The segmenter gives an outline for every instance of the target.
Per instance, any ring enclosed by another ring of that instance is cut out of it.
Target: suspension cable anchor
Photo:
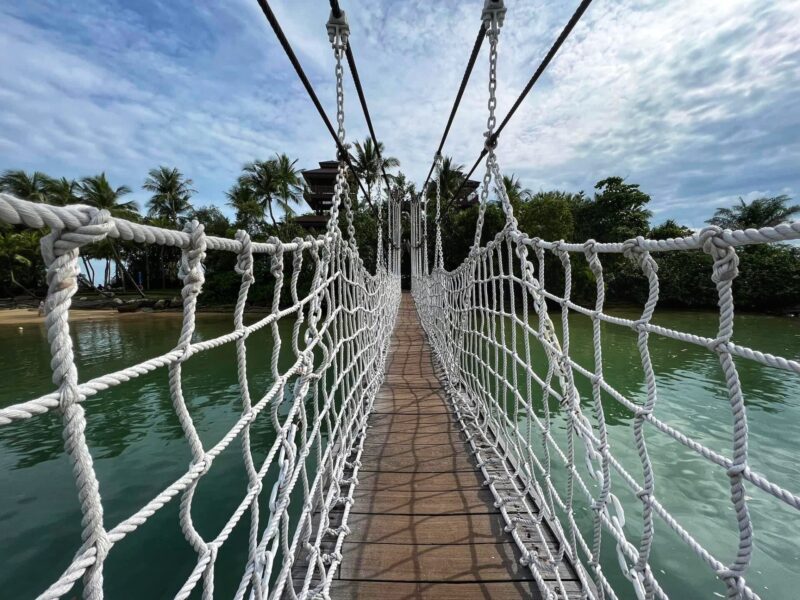
[[[484,149],[488,152],[495,150],[498,144],[498,134],[495,132],[491,133],[487,132],[485,134],[486,140],[484,145]]]
[[[503,0],[485,0],[484,7],[482,13],[482,20],[487,31],[497,31],[503,25],[506,12],[506,8]]]
[[[330,43],[335,44],[336,40],[340,39],[342,43],[346,45],[348,40],[350,30],[345,11],[341,9],[340,16],[335,16],[332,10],[326,26]]]

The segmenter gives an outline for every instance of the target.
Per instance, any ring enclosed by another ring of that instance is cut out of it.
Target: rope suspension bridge
[[[0,410],[0,428],[58,411],[82,513],[82,542],[65,572],[39,595],[44,599],[73,597],[79,588],[87,600],[104,597],[104,564],[110,552],[171,502],[179,504],[180,528],[198,558],[175,598],[214,597],[216,557],[238,523],[249,521],[247,559],[235,597],[244,598],[668,598],[651,563],[656,530],[670,529],[687,548],[686,560],[702,561],[719,580],[728,598],[759,598],[747,581],[756,533],[749,511],[750,494],[760,493],[774,502],[800,511],[800,496],[750,468],[747,416],[736,360],[800,376],[800,363],[733,343],[733,282],[738,273],[737,246],[800,239],[800,223],[740,232],[711,227],[680,239],[569,243],[531,238],[519,229],[495,152],[501,132],[591,3],[582,2],[499,127],[495,113],[499,40],[506,13],[502,0],[486,0],[476,41],[421,195],[401,197],[384,171],[385,188],[372,192],[379,222],[375,273],[366,270],[355,238],[344,112],[344,61],[350,66],[372,139],[380,152],[353,54],[345,12],[332,0],[327,30],[334,54],[337,98],[336,129],[329,120],[267,0],[257,0],[336,143],[340,163],[326,232],[302,239],[255,242],[242,230],[231,240],[207,235],[196,220],[176,231],[126,221],[85,205],[51,206],[0,194],[0,222],[48,231],[41,244],[47,270],[46,324],[55,391]],[[183,306],[181,333],[174,350],[86,382],[79,379],[70,332],[70,303],[78,288],[80,249],[108,238],[179,248]],[[156,371],[166,372],[173,407],[193,456],[188,470],[119,524],[108,523],[86,433],[86,400],[130,380]],[[484,164],[475,237],[467,259],[453,271],[444,270],[441,230],[441,152],[484,41],[489,40],[488,113],[484,147],[471,172]],[[659,394],[649,337],[667,337],[718,355],[730,407],[732,446],[729,456],[703,445],[656,415]],[[648,438],[666,435],[710,463],[728,481],[737,542],[727,556],[715,556],[659,501],[659,486],[648,450]],[[709,253],[720,308],[716,336],[703,337],[652,323],[659,296],[658,255],[677,250]],[[182,365],[196,355],[227,344],[235,346],[241,416],[214,445],[203,444],[184,395]],[[239,504],[216,535],[203,537],[192,519],[196,487],[225,448],[239,444],[248,479]],[[208,253],[233,253],[241,282],[230,333],[196,342],[196,303],[204,285],[204,262]],[[647,282],[648,294],[638,320],[624,319],[606,312],[603,255],[621,255],[637,264]],[[604,375],[603,325],[635,331],[645,393],[643,400],[627,397]],[[609,440],[606,402],[618,403],[634,416],[630,441],[642,465],[638,473],[624,467]],[[248,382],[247,339],[261,329],[270,331],[272,348],[269,387],[256,393]],[[246,326],[244,313],[258,260],[267,261],[274,288],[270,314]],[[574,313],[591,319],[594,364],[580,364],[571,352],[570,317]],[[571,299],[572,273],[577,261],[589,266],[597,288],[594,306],[582,306]],[[493,187],[506,223],[494,239],[481,246],[483,220]],[[267,418],[277,435],[262,462],[255,459],[251,444],[251,424]],[[565,287],[556,291],[546,286],[545,255],[557,256]],[[401,292],[401,263],[405,247],[410,257],[412,295]],[[640,505],[636,527],[625,514],[623,495]],[[314,271],[310,288],[303,294],[297,282],[304,267]],[[292,347],[292,365],[281,370],[278,356],[283,346]],[[566,428],[553,427],[553,405],[566,417]],[[580,529],[578,513],[591,514],[591,532]],[[591,385],[591,397],[580,397],[579,379]],[[291,322],[291,339],[282,339],[280,322]],[[434,235],[433,256],[428,256],[429,236]],[[628,583],[610,576],[618,568]],[[551,316],[547,303],[561,308]]]

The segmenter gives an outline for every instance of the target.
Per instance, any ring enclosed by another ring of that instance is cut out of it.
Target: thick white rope
[[[183,324],[175,350],[79,385],[69,329],[69,305],[77,287],[79,248],[125,231],[136,232],[139,225],[112,219],[107,212],[85,207],[50,207],[3,195],[0,204],[14,211],[9,223],[56,227],[42,240],[49,290],[45,305],[47,329],[52,351],[53,380],[59,390],[34,400],[7,407],[0,412],[0,425],[36,417],[57,408],[63,414],[65,449],[71,459],[83,515],[83,544],[68,568],[40,597],[58,598],[68,594],[79,577],[84,579],[84,598],[103,598],[103,563],[111,549],[180,493],[180,521],[185,538],[198,554],[197,565],[175,597],[184,598],[202,581],[204,599],[213,597],[216,554],[238,521],[250,511],[247,564],[240,597],[275,598],[293,586],[298,578],[309,583],[293,597],[310,597],[328,587],[338,565],[349,510],[345,510],[338,531],[328,529],[329,514],[341,505],[342,489],[351,502],[358,467],[348,478],[343,474],[355,466],[344,460],[353,452],[360,457],[369,411],[383,377],[384,363],[400,297],[399,275],[380,268],[374,276],[366,272],[352,244],[344,241],[337,227],[322,236],[284,243],[272,238],[267,244],[253,244],[245,232],[238,232],[234,240],[213,241],[215,249],[237,252],[236,271],[242,279],[231,333],[193,344],[197,299],[204,283],[203,261],[212,244],[197,221],[188,224],[183,232],[162,231],[151,239],[182,248],[180,275],[183,281]],[[136,513],[109,530],[104,527],[101,494],[85,435],[86,421],[82,404],[87,398],[136,377],[162,368],[168,370],[172,402],[194,458],[187,472]],[[197,354],[235,341],[237,364],[243,414],[219,442],[207,450],[201,442],[183,397],[182,364]],[[218,535],[209,540],[199,536],[192,519],[192,501],[197,482],[211,470],[214,459],[238,436],[249,483],[244,498]],[[272,382],[268,391],[253,405],[247,381],[246,339],[268,325],[272,331]],[[268,255],[275,292],[271,315],[245,326],[244,313],[256,255]],[[260,468],[254,464],[249,432],[250,425],[269,406],[277,436]],[[278,321],[294,316],[291,344],[296,360],[281,373],[277,360],[282,343]],[[265,524],[260,521],[258,502],[265,478],[278,476]],[[315,274],[308,294],[300,297],[297,287],[305,255],[311,254]],[[290,497],[300,480],[304,500],[296,523],[289,517]],[[284,256],[291,256],[290,306],[279,305],[284,283]],[[299,572],[293,565],[298,551],[325,559],[311,561]],[[332,534],[338,548],[328,560],[321,550]],[[280,571],[273,570],[276,544],[284,551]],[[279,416],[278,407],[287,401],[286,389],[292,390],[285,416]],[[338,413],[333,398],[343,397]],[[313,512],[324,516],[312,524]],[[315,454],[323,459],[307,463]]]
[[[487,143],[487,156],[474,244],[467,259],[453,271],[419,269],[411,285],[422,322],[440,364],[452,403],[509,528],[545,598],[564,592],[556,578],[543,578],[566,559],[575,566],[586,597],[617,598],[600,562],[603,535],[609,534],[616,546],[620,566],[638,598],[667,598],[650,566],[657,516],[725,583],[729,598],[758,598],[745,580],[753,549],[753,531],[744,484],[748,483],[800,511],[800,495],[776,484],[751,469],[748,462],[746,410],[734,356],[800,375],[800,362],[747,348],[731,341],[734,320],[732,282],[738,273],[737,246],[800,239],[800,222],[738,232],[711,227],[684,238],[660,240],[635,239],[617,243],[545,241],[529,237],[519,230],[492,146]],[[653,415],[658,399],[655,370],[649,352],[649,336],[654,334],[701,346],[718,355],[725,378],[733,420],[733,454],[729,458],[697,442]],[[647,447],[648,424],[722,468],[730,482],[732,508],[737,520],[738,542],[732,561],[727,565],[710,554],[658,501],[656,481]],[[708,338],[651,324],[659,294],[658,265],[654,254],[681,250],[705,251],[714,259],[711,275],[719,296],[720,318],[716,337]],[[603,373],[601,323],[634,329],[643,370],[644,402],[635,402],[614,388]],[[621,254],[638,264],[648,284],[648,295],[638,320],[625,319],[604,313],[605,291],[601,254]],[[641,462],[641,477],[633,477],[614,455],[608,437],[602,397],[605,393],[633,413],[632,441]],[[585,368],[570,356],[570,311],[591,318],[594,356],[594,368]],[[492,139],[495,104],[497,40],[502,22],[501,7],[487,2],[484,14],[490,46],[488,141]],[[571,300],[572,255],[583,256],[596,280],[595,307],[584,307]],[[622,506],[611,485],[611,471],[617,473],[631,494],[642,503],[642,524],[636,544],[628,538]],[[531,549],[517,531],[519,524],[534,528],[546,518],[563,546],[557,555]],[[506,226],[484,247],[479,246],[491,179],[506,217]],[[545,288],[545,251],[556,255],[564,272],[565,289],[559,294]],[[581,493],[593,515],[592,540],[587,541],[575,522],[575,492]],[[557,399],[566,417],[565,438],[557,442],[548,398]],[[544,349],[546,374],[543,378],[532,365],[531,339]],[[591,382],[592,402],[583,406],[574,382],[576,375]],[[562,335],[558,337],[547,310],[547,300],[560,306]],[[579,453],[598,488],[591,489],[577,467]],[[560,461],[565,473],[565,489],[559,490],[551,478]],[[587,584],[584,566],[594,575],[595,586]],[[542,443],[540,451],[531,446],[537,431]],[[529,309],[537,315],[538,326],[529,322]],[[416,227],[424,227],[424,214],[418,213]],[[533,398],[532,390],[538,384],[542,397]],[[534,251],[535,263],[528,259],[529,249]],[[583,413],[591,407],[593,421]]]
[[[52,207],[0,194],[0,221],[52,230],[42,241],[49,288],[45,306],[56,392],[0,410],[0,426],[36,417],[57,408],[63,414],[65,449],[71,460],[83,515],[83,544],[68,568],[39,598],[59,598],[69,593],[78,578],[84,577],[84,598],[103,598],[103,567],[106,556],[120,540],[135,531],[176,496],[180,495],[180,527],[199,559],[175,598],[187,598],[202,580],[202,598],[211,599],[214,593],[214,569],[218,552],[242,517],[250,512],[247,561],[236,598],[301,598],[326,597],[339,563],[359,467],[367,420],[382,380],[389,341],[400,301],[399,252],[400,223],[399,202],[389,202],[392,247],[389,270],[380,263],[374,276],[366,271],[357,249],[344,163],[339,169],[327,232],[318,237],[284,243],[272,237],[267,243],[255,243],[241,230],[233,240],[206,236],[200,223],[190,221],[182,233],[111,218],[107,212],[84,206]],[[183,281],[183,323],[176,347],[171,352],[79,385],[69,329],[69,305],[77,289],[79,247],[104,240],[106,236],[181,248],[180,276]],[[109,530],[105,529],[100,488],[86,441],[83,400],[158,368],[167,370],[173,405],[193,456],[188,471],[133,515]],[[194,355],[235,341],[242,412],[234,426],[212,447],[205,449],[183,396],[182,365]],[[214,459],[238,437],[248,482],[244,497],[217,535],[207,540],[198,533],[191,514],[196,485],[212,468]],[[235,269],[242,279],[230,334],[194,343],[196,304],[204,283],[203,262],[208,251],[227,251],[237,253]],[[247,337],[269,325],[272,339],[270,389],[254,404],[247,379]],[[258,255],[267,255],[274,286],[271,314],[245,326],[244,311]],[[250,426],[266,408],[277,436],[260,466],[255,464],[250,441]],[[340,141],[344,140],[343,94],[341,60],[347,33],[339,27],[332,37],[337,59],[337,97]],[[282,372],[278,361],[283,343],[279,321],[293,317],[291,341],[294,363]],[[302,297],[297,288],[306,255],[313,268],[311,289]],[[272,481],[268,514],[260,515],[258,502],[266,480]],[[338,203],[343,202],[348,220],[348,241],[343,238],[338,222]],[[290,306],[280,306],[287,279]],[[332,513],[341,513],[338,527],[330,527]],[[307,567],[295,565],[297,558],[307,558]]]

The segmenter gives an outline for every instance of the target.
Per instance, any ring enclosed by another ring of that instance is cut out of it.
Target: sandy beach
[[[78,309],[71,310],[69,316],[70,322],[95,321],[114,319],[139,319],[143,317],[151,318],[155,317],[160,318],[164,317],[175,318],[181,315],[181,311],[164,311],[121,313],[114,309],[96,309],[88,310]],[[9,325],[39,324],[44,322],[44,317],[39,316],[37,309],[29,309],[20,308],[0,310],[0,326]]]
[[[70,322],[98,321],[116,319],[135,320],[145,318],[180,318],[183,313],[178,309],[171,309],[151,311],[142,310],[137,312],[121,313],[112,307],[108,309],[71,309],[69,316]],[[11,325],[22,325],[39,324],[44,322],[44,317],[39,315],[36,309],[17,308],[0,310],[0,326]],[[233,315],[233,307],[200,307],[197,313],[198,318],[213,315]],[[260,317],[268,313],[269,309],[262,307],[249,307],[244,314]]]

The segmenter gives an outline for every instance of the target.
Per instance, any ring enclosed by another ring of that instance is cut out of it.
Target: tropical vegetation
[[[144,214],[131,198],[131,187],[113,184],[105,173],[76,179],[54,178],[42,172],[6,171],[0,176],[0,190],[31,201],[63,206],[79,202],[106,209],[114,216],[179,230],[190,218],[201,221],[210,235],[233,237],[237,229],[247,230],[255,241],[275,235],[284,240],[319,232],[305,230],[292,218],[302,204],[304,182],[296,160],[283,153],[272,157],[247,163],[226,194],[225,206],[194,206],[194,182],[176,167],[161,165],[150,170],[140,186],[147,196]],[[592,193],[557,190],[531,192],[516,175],[508,174],[501,182],[513,205],[520,226],[529,236],[552,240],[620,241],[640,236],[657,239],[690,235],[693,230],[671,219],[653,226],[649,195],[636,184],[614,175],[597,182]],[[178,249],[108,240],[82,250],[82,285],[108,295],[126,290],[146,294],[156,290],[178,290]],[[735,299],[739,308],[766,311],[800,311],[800,248],[790,243],[740,247],[740,275],[734,282]],[[372,201],[375,186],[382,186],[384,170],[400,198],[420,193],[399,169],[400,162],[368,139],[353,145],[350,190],[354,210],[355,230],[365,264],[372,269],[376,262],[377,210]],[[701,251],[663,253],[658,256],[661,306],[715,307],[716,291],[711,278],[711,258]],[[464,180],[464,166],[445,156],[438,178],[441,191],[441,223],[446,268],[454,268],[467,256],[473,239],[478,210],[477,201],[454,196]],[[42,296],[46,284],[38,245],[42,234],[19,227],[0,228],[0,296]],[[800,211],[787,195],[735,201],[731,206],[718,206],[706,223],[732,229],[758,228],[790,222]],[[647,296],[647,283],[637,265],[619,254],[603,256],[606,297],[610,303],[641,303]],[[231,303],[235,298],[240,281],[234,270],[234,255],[210,252],[205,262],[207,284],[202,299],[208,303]],[[594,276],[582,256],[572,255],[572,299],[593,304],[595,291]],[[482,244],[493,238],[504,226],[505,218],[497,201],[490,201],[485,213]],[[256,285],[250,297],[264,304],[271,295],[268,261],[257,261]],[[559,289],[564,283],[564,268],[557,256],[547,252],[544,262],[549,289]],[[429,257],[433,257],[434,210],[428,210]],[[311,273],[307,264],[300,283],[306,285]],[[428,186],[428,201],[435,200],[435,186]],[[362,195],[355,176],[366,186]]]

